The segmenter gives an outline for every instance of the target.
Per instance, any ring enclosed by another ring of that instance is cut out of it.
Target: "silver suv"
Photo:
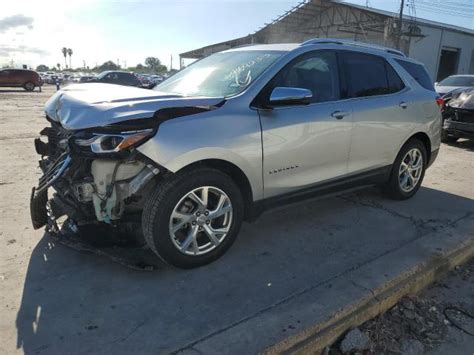
[[[394,50],[351,42],[324,39],[308,41],[302,44],[258,45],[227,50],[197,61],[151,90],[96,83],[71,85],[56,93],[46,104],[46,117],[50,124],[35,141],[36,150],[41,155],[40,166],[44,174],[32,192],[31,211],[34,228],[47,225],[51,231],[57,230],[56,220],[65,214],[74,230],[90,228],[137,236],[167,263],[184,268],[196,267],[217,259],[232,245],[244,220],[252,220],[265,209],[298,199],[342,191],[359,186],[380,185],[395,199],[411,198],[420,187],[426,169],[436,158],[440,143],[441,117],[434,89],[423,65]],[[56,191],[48,196],[50,186]]]

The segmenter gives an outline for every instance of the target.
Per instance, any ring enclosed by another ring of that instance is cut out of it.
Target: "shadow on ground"
[[[463,139],[465,140],[460,140],[455,143],[451,144],[453,147],[457,147],[470,151],[474,151],[474,139]]]
[[[151,272],[132,271],[96,256],[78,252],[56,244],[46,236],[41,239],[32,253],[24,286],[22,302],[17,316],[18,346],[26,353],[84,353],[129,352],[166,353],[187,347],[255,317],[277,305],[320,285],[331,288],[331,281],[435,231],[445,232],[448,239],[461,219],[473,217],[469,214],[474,210],[474,200],[423,187],[414,198],[408,201],[391,201],[384,199],[376,189],[322,200],[300,203],[266,213],[255,224],[245,224],[237,241],[225,256],[213,264],[198,269],[186,271],[168,268]],[[281,338],[298,329],[298,321],[292,319],[293,328],[281,329]],[[265,335],[265,329],[255,329],[255,339],[261,340]]]

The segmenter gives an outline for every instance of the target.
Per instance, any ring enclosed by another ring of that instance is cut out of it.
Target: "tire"
[[[28,82],[24,84],[24,88],[25,90],[30,92],[34,90],[35,88],[35,87],[34,83],[30,82]]]
[[[165,180],[160,185],[150,196],[145,203],[142,216],[142,225],[146,243],[155,254],[167,263],[180,268],[193,268],[205,265],[219,258],[228,250],[235,240],[238,234],[242,223],[244,212],[244,205],[242,195],[238,187],[229,176],[218,170],[205,167],[196,167],[176,174]],[[208,209],[196,203],[196,200],[188,197],[191,192],[195,192],[194,196],[200,195],[201,199],[204,195],[204,189],[208,189],[209,200]],[[222,196],[225,205],[226,215],[210,220],[219,208],[216,201]],[[227,230],[227,232],[219,237],[215,237],[213,243],[209,235],[210,227],[212,231]],[[176,215],[187,216],[186,219],[171,219],[172,213]],[[195,238],[188,237],[199,228]],[[184,225],[175,232],[171,230],[182,224]],[[217,243],[215,238],[222,238]],[[191,244],[187,243],[188,239],[192,240]],[[217,228],[215,223],[220,224]],[[185,245],[189,245],[188,250]]]
[[[425,145],[420,141],[416,139],[412,139],[405,144],[401,149],[393,165],[389,182],[386,187],[386,191],[389,197],[398,200],[404,200],[410,198],[415,195],[422,183],[424,177],[427,164],[427,153]],[[405,166],[411,166],[407,162],[411,163],[411,156],[407,158],[407,153],[416,151],[420,155],[422,160],[418,169],[408,170],[401,166],[404,162]],[[411,179],[406,175],[410,173]],[[412,178],[414,174],[417,179]]]

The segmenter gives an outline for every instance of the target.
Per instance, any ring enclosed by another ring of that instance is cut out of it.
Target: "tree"
[[[60,69],[61,71],[61,67],[60,63],[57,63],[56,65],[59,71]]]
[[[36,67],[36,71],[41,72],[45,72],[50,70],[49,67],[43,64],[41,64]]]
[[[95,71],[99,71],[100,72],[110,70],[118,70],[121,68],[117,64],[112,61],[108,60],[110,61],[105,62],[101,65],[97,66],[99,67],[94,68]]]
[[[69,68],[72,69],[71,61],[72,53],[73,55],[73,50],[70,48],[67,49],[67,53],[69,56]]]
[[[65,62],[65,66],[67,69],[67,63],[66,59],[67,55],[67,51],[68,51],[66,47],[63,47],[62,49],[62,53],[64,57]]]
[[[161,73],[166,71],[167,70],[166,66],[162,65],[160,60],[156,57],[147,57],[145,60],[145,65],[149,68],[151,72],[156,73]]]

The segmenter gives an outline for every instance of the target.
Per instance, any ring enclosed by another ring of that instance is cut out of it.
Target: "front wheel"
[[[142,224],[147,245],[162,259],[169,264],[182,268],[190,268],[202,266],[215,260],[224,254],[236,239],[243,219],[243,200],[239,189],[230,177],[218,170],[204,167],[198,167],[175,175],[163,182],[145,203],[142,220]]]
[[[423,180],[427,163],[427,154],[425,146],[422,142],[416,139],[412,139],[405,144],[400,151],[393,165],[389,182],[386,189],[388,195],[394,199],[401,200],[407,199],[413,196],[418,190]]]

